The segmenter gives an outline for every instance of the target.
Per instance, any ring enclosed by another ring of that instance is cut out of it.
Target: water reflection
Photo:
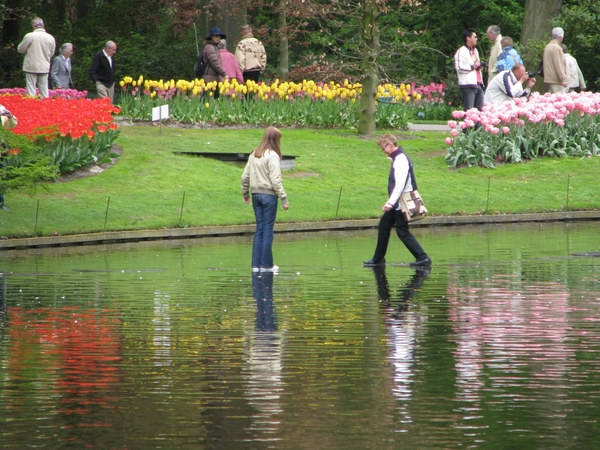
[[[484,395],[490,395],[498,406],[511,407],[531,401],[532,397],[545,396],[542,392],[547,391],[544,410],[539,412],[542,419],[553,428],[560,429],[561,423],[570,409],[565,402],[571,388],[569,380],[575,367],[575,347],[568,342],[571,329],[567,313],[572,310],[569,293],[564,284],[550,281],[542,282],[527,281],[522,274],[497,274],[488,279],[457,283],[458,271],[451,274],[448,288],[450,305],[449,315],[453,324],[457,346],[455,353],[457,398],[463,421],[458,427],[472,431],[477,427],[472,420],[484,418]],[[515,395],[515,390],[522,393],[529,392],[527,396]]]
[[[283,336],[278,330],[273,295],[273,287],[274,273],[252,273],[252,282],[253,294],[256,304],[256,315],[255,328],[248,338],[248,351],[246,356],[244,369],[245,395],[249,403],[255,411],[252,415],[249,429],[255,435],[254,440],[261,441],[267,441],[278,440],[277,434],[281,426],[281,420],[279,416],[282,412],[281,395],[284,391],[282,354],[283,354]]]
[[[572,226],[486,227],[417,230],[436,262],[430,271],[392,265],[370,271],[361,265],[365,251],[372,248],[372,231],[281,236],[278,247],[281,275],[248,273],[250,238],[229,240],[63,249],[0,256],[0,319],[0,446],[64,448],[281,448],[376,449],[419,448],[562,448],[594,448],[600,438],[597,415],[600,389],[600,259],[571,255],[597,249],[597,223]]]
[[[399,428],[395,431],[404,432],[408,431],[407,425],[413,421],[410,412],[412,396],[412,384],[415,379],[415,371],[414,362],[417,343],[417,337],[420,332],[419,325],[421,319],[418,314],[409,312],[410,302],[431,272],[431,268],[416,268],[408,282],[400,287],[392,296],[385,266],[372,267],[377,284],[378,299],[384,314],[384,320],[387,327],[387,339],[389,350],[389,357],[393,370],[392,394],[398,400],[397,407],[399,418],[398,422]]]
[[[6,299],[7,289],[6,276],[0,272],[0,337],[6,325],[6,314],[7,310],[6,305]]]

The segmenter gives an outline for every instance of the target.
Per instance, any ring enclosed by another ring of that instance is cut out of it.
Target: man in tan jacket
[[[553,39],[546,45],[543,55],[543,66],[544,82],[548,88],[548,92],[552,93],[567,92],[567,78],[564,54],[563,50],[560,45],[564,36],[564,31],[561,27],[552,28],[552,35]]]
[[[22,42],[18,45],[17,50],[20,54],[24,54],[23,70],[26,76],[26,84],[28,96],[36,96],[36,86],[38,87],[42,98],[48,97],[48,77],[51,66],[51,60],[55,51],[55,38],[44,30],[44,23],[41,18],[37,17],[31,21],[33,32],[26,34]]]
[[[488,80],[487,84],[489,85],[494,77],[499,73],[497,67],[498,58],[503,49],[501,43],[502,37],[500,28],[496,25],[493,25],[488,28],[486,33],[488,38],[492,43],[492,47],[490,53],[490,57],[488,63]]]
[[[252,28],[248,25],[242,26],[242,39],[238,44],[236,48],[235,55],[243,75],[244,81],[251,80],[258,82],[260,74],[265,71],[267,59],[265,49],[262,43],[252,35]]]

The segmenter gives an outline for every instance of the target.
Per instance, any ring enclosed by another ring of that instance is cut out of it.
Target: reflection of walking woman
[[[242,192],[245,204],[250,202],[249,193],[252,192],[252,202],[257,224],[253,242],[252,261],[252,272],[277,272],[279,267],[274,265],[272,252],[273,230],[277,212],[278,196],[281,200],[283,209],[288,211],[289,205],[282,183],[280,163],[281,156],[280,145],[281,133],[276,127],[269,127],[265,132],[261,143],[251,154],[242,176]]]

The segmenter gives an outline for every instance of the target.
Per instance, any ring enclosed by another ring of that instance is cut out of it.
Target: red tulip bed
[[[52,158],[53,163],[59,167],[61,174],[90,164],[105,162],[112,156],[111,150],[118,133],[118,127],[113,121],[113,114],[120,113],[120,109],[112,105],[108,99],[86,99],[73,96],[40,99],[26,96],[9,94],[0,96],[0,103],[18,119],[18,125],[12,130],[15,134],[24,136],[40,146],[43,153]],[[18,166],[27,162],[20,160],[18,148],[9,148],[9,156],[5,158],[5,164]]]

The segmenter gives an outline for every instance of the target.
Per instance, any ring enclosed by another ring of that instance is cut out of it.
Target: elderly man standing
[[[559,27],[552,28],[552,35],[553,39],[546,45],[543,55],[543,66],[544,82],[547,86],[550,93],[566,92],[567,88],[567,79],[565,59],[563,50],[560,45],[564,36],[564,30]]]
[[[56,45],[54,37],[45,31],[44,27],[44,23],[41,18],[37,17],[31,21],[33,32],[26,34],[22,42],[18,45],[17,50],[20,54],[24,54],[23,71],[26,77],[26,86],[28,95],[32,96],[36,96],[36,86],[38,87],[42,98],[48,97],[48,75],[50,71],[51,59],[54,54]]]
[[[115,63],[114,56],[117,50],[117,45],[112,41],[107,41],[103,50],[97,53],[94,57],[89,72],[89,76],[96,85],[97,93],[100,98],[109,97],[112,103],[114,99]]]
[[[244,25],[242,28],[242,39],[238,44],[236,48],[235,55],[243,75],[244,81],[251,80],[258,82],[260,74],[265,71],[267,59],[265,48],[261,42],[253,36],[251,25]]]
[[[500,27],[496,25],[493,25],[488,28],[486,33],[488,38],[492,43],[492,47],[490,53],[490,57],[488,63],[488,86],[492,80],[499,72],[497,68],[498,57],[502,51],[502,46],[501,42],[502,38]]]
[[[73,44],[69,43],[65,43],[60,48],[60,55],[56,57],[53,61],[51,69],[51,76],[52,86],[56,89],[72,89],[74,88],[71,75],[71,56],[73,53]]]

